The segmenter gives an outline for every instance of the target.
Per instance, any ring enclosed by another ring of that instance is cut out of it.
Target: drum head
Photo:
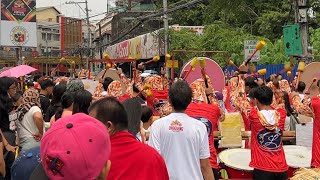
[[[251,150],[249,149],[227,149],[229,150],[225,150],[220,153],[219,154],[219,160],[227,166],[234,169],[245,171],[253,171],[253,168],[249,166],[251,159]]]
[[[213,87],[216,91],[222,92],[222,91],[224,88],[225,84],[225,80],[224,73],[220,66],[213,60],[205,57],[201,57],[203,60],[204,58],[206,62],[206,66],[205,68],[206,72],[210,79],[212,83]],[[198,64],[194,71],[192,71],[188,76],[186,80],[189,84],[200,78],[204,78],[202,76],[201,69],[199,65]],[[184,76],[185,73],[190,70],[190,65],[191,61],[189,61],[189,62],[185,64],[181,72],[181,76]]]
[[[309,88],[313,80],[313,78],[315,78],[320,79],[320,71],[319,73],[320,66],[320,62],[315,62],[308,64],[305,68],[304,72],[301,74],[300,81],[302,81],[306,83],[306,88]]]
[[[290,145],[286,145],[288,146],[283,146],[287,163],[289,167],[296,168],[306,168],[310,167],[312,154],[312,151],[306,147],[300,146]]]

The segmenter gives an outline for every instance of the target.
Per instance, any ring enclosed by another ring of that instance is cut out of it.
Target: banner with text
[[[30,47],[37,47],[37,36],[36,29],[37,31],[36,22],[36,0],[1,0],[1,21],[0,25],[1,33],[1,46],[9,46]]]

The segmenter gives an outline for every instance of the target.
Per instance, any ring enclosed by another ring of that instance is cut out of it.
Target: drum
[[[225,82],[225,78],[224,73],[220,66],[213,60],[209,58],[203,57],[201,57],[205,59],[206,65],[205,70],[206,68],[206,72],[210,79],[214,89],[217,91],[222,92],[223,88],[224,90]],[[198,65],[195,69],[195,71],[192,71],[186,79],[186,81],[190,84],[196,80],[200,78],[203,78],[202,75],[200,66]],[[191,62],[190,60],[189,62],[185,64],[181,72],[181,78],[183,78],[186,73],[190,70],[190,66]]]
[[[251,150],[249,149],[242,149],[238,148],[236,149],[230,149],[222,151],[218,156],[221,163],[225,168],[228,174],[229,179],[252,179],[252,176],[253,168],[250,167],[249,164],[251,160]]]
[[[312,155],[312,151],[306,147],[300,146],[290,145],[286,145],[288,146],[283,146],[287,163],[289,167],[288,174],[289,177],[293,177],[294,172],[300,168],[306,168],[310,167]]]

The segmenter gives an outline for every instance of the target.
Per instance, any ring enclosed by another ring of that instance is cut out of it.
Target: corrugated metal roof
[[[279,64],[277,65],[257,65],[256,68],[257,70],[262,69],[266,69],[267,71],[266,75],[265,76],[266,78],[273,74],[277,74],[281,72],[284,68],[284,64]],[[294,70],[293,68],[292,74],[290,78],[290,79],[294,78],[295,73],[296,75],[297,69],[297,65],[295,65]],[[287,73],[283,73],[282,75],[283,79],[287,79]],[[235,68],[233,67],[229,67],[229,72],[235,71]],[[226,67],[223,68],[224,72],[226,72]]]

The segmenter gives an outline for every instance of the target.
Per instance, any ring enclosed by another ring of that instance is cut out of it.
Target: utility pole
[[[87,69],[89,69],[89,58],[92,57],[92,49],[91,32],[89,17],[89,12],[90,10],[88,8],[88,0],[84,0],[86,1],[74,2],[75,1],[66,2],[66,4],[75,4],[79,6],[82,11],[86,14],[86,21],[88,34],[87,35],[87,44],[89,52],[89,55],[87,57]],[[81,6],[78,4],[85,4],[86,7],[84,11]]]
[[[103,59],[103,53],[102,49],[103,41],[102,42],[103,39],[102,38],[101,25],[99,22],[99,41],[100,49],[99,47],[100,55],[100,59]]]
[[[307,0],[296,0],[294,1],[295,13],[295,23],[301,24],[300,25],[300,35],[302,43],[303,56],[307,56],[308,54],[309,45],[309,41],[308,22],[308,17],[307,13],[308,9],[307,4]]]
[[[169,27],[168,18],[167,11],[168,7],[167,0],[163,0],[163,9],[164,13],[163,17],[164,25],[164,54],[166,55],[168,52],[168,33]],[[169,77],[170,77],[170,69],[168,68],[166,68],[166,76]]]
[[[131,11],[132,7],[132,0],[128,0],[128,11]]]

